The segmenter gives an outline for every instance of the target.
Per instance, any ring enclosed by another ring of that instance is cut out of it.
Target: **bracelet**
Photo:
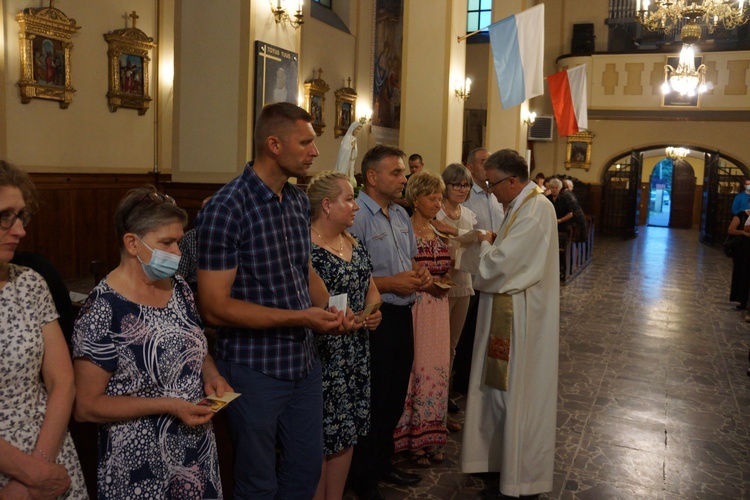
[[[48,462],[51,463],[55,463],[55,460],[50,457],[47,453],[42,450],[38,448],[35,448],[33,452],[34,453],[38,454]]]

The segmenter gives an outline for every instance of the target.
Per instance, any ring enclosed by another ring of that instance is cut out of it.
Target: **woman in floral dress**
[[[74,398],[73,372],[66,343],[57,320],[58,316],[49,289],[41,276],[29,268],[14,265],[10,262],[37,205],[35,189],[27,174],[0,160],[0,350],[2,357],[0,364],[0,498],[88,498],[76,451],[67,429]]]
[[[441,178],[429,172],[421,172],[411,176],[406,187],[406,200],[414,209],[411,219],[417,241],[417,262],[432,273],[434,282],[428,290],[417,294],[417,300],[412,309],[414,325],[414,360],[403,414],[394,432],[395,452],[410,451],[413,463],[426,468],[432,462],[439,463],[443,461],[442,445],[447,441],[446,423],[450,356],[450,318],[447,288],[441,288],[439,284],[448,282],[446,275],[452,267],[448,245],[435,232],[431,223],[442,207],[444,184]]]
[[[381,314],[378,310],[368,315],[355,324],[356,331],[338,336],[318,335],[316,341],[321,359],[323,379],[324,466],[315,499],[342,499],[355,443],[359,436],[367,434],[370,428],[370,390],[369,331],[376,329],[380,322]],[[312,218],[311,229],[312,247],[311,260],[313,268],[326,285],[330,295],[347,294],[347,306],[358,315],[369,305],[380,302],[380,297],[371,275],[372,266],[368,252],[346,230],[354,222],[354,215],[359,208],[354,200],[352,185],[345,174],[327,171],[317,175],[308,186],[307,193],[311,203]]]
[[[222,498],[216,443],[210,421],[213,415],[209,407],[196,404],[209,394],[221,395],[231,389],[220,374],[207,350],[207,343],[192,293],[187,283],[175,274],[180,256],[178,245],[188,216],[171,198],[148,187],[130,191],[116,209],[115,220],[121,255],[120,264],[97,285],[87,300],[75,325],[73,342],[76,383],[76,415],[79,420],[99,423],[98,497],[104,499],[157,498],[164,499],[189,499]]]

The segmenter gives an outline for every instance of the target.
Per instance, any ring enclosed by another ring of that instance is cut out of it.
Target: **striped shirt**
[[[311,307],[308,270],[310,254],[310,206],[306,195],[298,188],[288,183],[283,187],[281,199],[256,175],[250,161],[241,175],[224,186],[201,211],[196,221],[198,241],[199,269],[213,271],[236,269],[237,273],[231,291],[232,298],[277,309],[303,310]],[[312,368],[316,354],[312,332],[302,326],[290,327],[278,327],[261,330],[235,327],[220,327],[215,358],[247,365],[260,372],[282,380],[295,380],[306,376]]]

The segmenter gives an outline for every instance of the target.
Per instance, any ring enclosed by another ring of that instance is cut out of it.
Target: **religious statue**
[[[354,170],[358,154],[357,140],[356,135],[363,126],[361,122],[357,121],[353,121],[350,125],[346,133],[343,137],[339,149],[336,166],[336,171],[344,174],[348,176],[354,187],[357,185]]]

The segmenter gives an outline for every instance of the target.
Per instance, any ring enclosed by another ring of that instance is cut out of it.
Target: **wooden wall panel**
[[[91,260],[103,260],[110,269],[117,265],[119,258],[114,232],[113,221],[114,212],[118,202],[128,190],[142,185],[154,183],[154,176],[150,174],[135,175],[91,174],[35,174],[30,174],[36,186],[40,196],[40,210],[27,228],[27,236],[23,239],[19,249],[41,253],[53,263],[64,279],[78,279],[89,275]]]

